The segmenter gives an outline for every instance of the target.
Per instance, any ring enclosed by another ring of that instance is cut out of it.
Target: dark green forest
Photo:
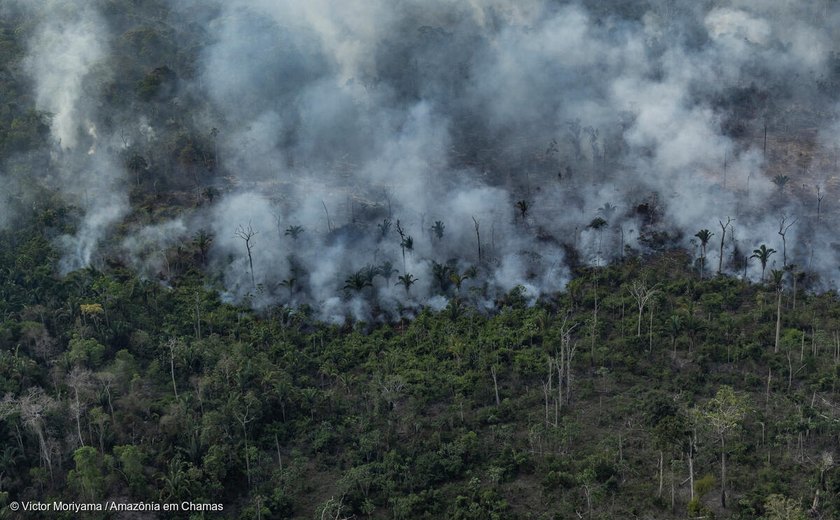
[[[107,26],[107,52],[87,62],[74,111],[43,107],[33,41],[53,12],[74,20],[69,3],[0,0],[0,518],[79,518],[79,513],[12,511],[11,503],[195,504],[195,512],[86,512],[82,518],[401,519],[737,519],[792,520],[840,518],[840,297],[834,289],[837,209],[832,207],[838,151],[814,136],[827,122],[840,75],[836,51],[810,76],[763,70],[765,57],[740,65],[748,76],[714,91],[685,87],[695,104],[714,113],[720,154],[691,177],[691,197],[718,211],[684,229],[670,222],[685,179],[597,191],[619,179],[655,170],[653,137],[626,137],[643,114],[618,113],[601,127],[559,116],[557,135],[542,131],[542,108],[514,106],[522,126],[475,114],[482,93],[461,82],[481,83],[479,39],[454,10],[433,28],[417,8],[376,44],[376,69],[342,84],[388,98],[387,114],[434,99],[453,115],[443,166],[431,160],[429,183],[444,191],[479,178],[508,197],[498,214],[438,209],[412,217],[399,188],[416,195],[413,170],[388,183],[361,167],[364,131],[332,113],[307,133],[320,115],[295,96],[337,64],[306,55],[313,43],[287,27],[248,17],[249,43],[282,55],[280,71],[254,66],[255,92],[230,89],[238,111],[261,113],[265,90],[278,111],[300,109],[268,141],[287,155],[265,160],[259,116],[243,123],[206,90],[238,74],[214,69],[205,49],[218,44],[217,27],[237,17],[221,3],[108,0],[85,2],[82,17]],[[619,48],[650,23],[648,12],[675,22],[645,42],[651,83],[666,82],[669,43],[700,55],[721,15],[716,2],[672,6],[665,2],[547,2],[546,12],[576,24],[581,11],[593,40]],[[219,232],[229,213],[212,211],[247,188],[294,208],[268,224],[285,249],[267,260],[268,234],[244,213]],[[315,217],[294,205],[303,165],[326,172],[329,196],[310,196]],[[500,7],[479,24],[507,44],[508,11]],[[107,224],[89,224],[114,192],[126,197]],[[67,261],[91,228],[99,234],[86,259]],[[152,239],[137,230],[160,230],[183,218],[177,239]],[[74,116],[74,149],[59,140],[57,130],[68,113]],[[402,138],[424,133],[402,119],[396,127],[371,119]],[[344,312],[324,320],[325,290]],[[399,147],[384,169],[405,169]],[[574,99],[574,81],[562,77],[563,95]],[[321,266],[339,265],[319,286]],[[554,190],[563,196],[557,206],[547,206]],[[772,52],[794,52],[786,41]],[[257,162],[271,173],[249,173]],[[822,6],[806,19],[820,22]],[[284,51],[308,58],[286,61]]]
[[[2,500],[33,500],[224,503],[224,517],[313,518],[679,518],[716,515],[723,518],[804,518],[811,506],[827,519],[840,512],[840,473],[832,457],[840,431],[837,402],[840,377],[840,301],[835,293],[814,294],[726,278],[698,279],[686,255],[678,252],[633,259],[609,267],[580,270],[568,289],[531,307],[513,290],[488,317],[453,300],[444,312],[423,311],[414,319],[391,324],[322,325],[300,310],[274,308],[262,313],[223,303],[194,265],[201,254],[195,249],[183,251],[183,271],[168,288],[121,268],[80,270],[60,279],[54,275],[55,253],[44,238],[43,212],[27,228],[3,233],[2,340]],[[721,457],[726,457],[726,509],[722,509]],[[773,341],[778,310],[782,323],[778,349]]]

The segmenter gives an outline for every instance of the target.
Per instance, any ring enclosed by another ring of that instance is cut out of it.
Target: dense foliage
[[[725,277],[701,280],[681,253],[630,259],[618,265],[581,271],[565,292],[529,308],[515,290],[488,316],[453,301],[444,312],[423,311],[412,322],[326,326],[310,320],[304,310],[274,308],[260,314],[222,302],[207,280],[189,268],[168,287],[118,267],[55,276],[55,252],[40,230],[46,215],[34,215],[30,226],[2,233],[0,304],[0,385],[3,391],[0,473],[3,500],[224,503],[224,517],[305,518],[573,518],[682,518],[687,514],[739,518],[784,518],[773,511],[790,509],[799,519],[810,506],[825,519],[840,513],[840,474],[832,459],[840,429],[838,402],[840,303],[835,294],[794,294],[791,286],[750,285]],[[726,456],[726,510],[721,507],[721,453]],[[773,350],[778,294],[782,323],[778,353]]]

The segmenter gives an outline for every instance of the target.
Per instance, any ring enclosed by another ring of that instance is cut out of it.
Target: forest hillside
[[[322,0],[1,0],[0,5],[0,518],[213,518],[401,519],[734,518],[792,519],[840,517],[840,314],[839,281],[840,7],[833,1],[358,0],[331,2]],[[72,507],[138,504],[141,510],[74,511]]]

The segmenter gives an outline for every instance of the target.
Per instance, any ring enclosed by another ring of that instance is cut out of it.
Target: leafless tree
[[[175,374],[175,367],[174,362],[177,354],[180,349],[181,345],[179,341],[174,338],[170,338],[167,342],[166,345],[169,351],[170,363],[170,370],[171,380],[173,388],[174,396],[177,402],[179,398],[177,390]]]
[[[787,216],[783,214],[780,219],[780,222],[778,234],[782,237],[783,245],[783,267],[787,266],[786,255],[786,235],[789,229],[796,223],[798,219],[794,217],[792,220],[788,220]]]
[[[556,370],[557,378],[557,399],[555,402],[555,416],[554,423],[556,427],[559,423],[559,413],[564,403],[568,404],[571,400],[571,365],[576,351],[577,345],[572,339],[571,334],[576,326],[568,324],[568,317],[564,317],[559,329],[560,341],[560,346],[559,351],[555,350],[555,354],[553,358],[549,358],[549,371],[552,367]]]
[[[637,304],[638,310],[637,337],[641,337],[641,324],[643,311],[648,302],[659,292],[656,288],[658,284],[648,288],[646,281],[640,281],[638,280],[633,282],[629,290]]]
[[[727,222],[724,224],[721,219],[719,222],[722,229],[722,233],[720,242],[720,246],[719,265],[717,273],[719,276],[722,272],[722,267],[724,255],[724,248],[726,233],[727,229],[734,220],[727,216]]]
[[[246,473],[248,484],[250,489],[252,478],[250,468],[250,459],[248,445],[247,425],[256,419],[251,407],[255,407],[257,403],[257,398],[251,391],[244,395],[240,394],[233,395],[230,402],[231,410],[235,419],[242,426],[246,469]]]
[[[326,216],[328,230],[331,234],[333,230],[332,226],[332,223],[330,217],[327,207],[324,201],[322,199],[322,205],[324,209]]]
[[[47,468],[51,478],[53,477],[52,458],[53,452],[52,439],[48,438],[47,429],[45,423],[45,415],[55,408],[57,404],[53,398],[48,395],[39,387],[30,387],[25,395],[18,398],[6,397],[0,402],[0,420],[10,416],[17,414],[24,425],[36,435],[39,445],[42,464]]]
[[[71,371],[67,377],[67,384],[73,391],[73,401],[71,408],[75,416],[78,437],[81,447],[86,445],[82,436],[81,429],[81,417],[86,404],[83,400],[84,395],[91,384],[92,380],[92,375],[89,370],[76,366]]]
[[[237,228],[235,235],[236,237],[241,239],[244,241],[249,262],[250,272],[253,287],[256,288],[255,278],[253,264],[252,251],[254,246],[253,239],[257,232],[252,227],[250,221],[247,228],[241,225]]]
[[[480,237],[480,224],[478,220],[473,215],[472,219],[474,223],[475,231],[477,239],[478,255],[478,263],[481,264],[482,260],[481,242]]]

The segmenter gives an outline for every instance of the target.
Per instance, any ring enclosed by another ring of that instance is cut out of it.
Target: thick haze
[[[35,2],[29,7],[36,19],[24,68],[32,80],[38,109],[52,112],[53,172],[44,176],[83,212],[76,236],[58,238],[65,252],[64,271],[97,262],[97,254],[128,212],[133,179],[120,154],[127,149],[144,150],[151,164],[167,130],[160,112],[177,113],[195,132],[206,136],[215,127],[212,167],[197,174],[196,194],[211,186],[220,192],[212,201],[170,218],[131,223],[110,245],[149,276],[167,276],[167,249],[190,241],[202,229],[214,237],[206,267],[220,276],[229,298],[261,306],[278,303],[311,304],[325,320],[392,316],[421,304],[442,308],[455,293],[483,306],[520,284],[530,299],[564,288],[574,262],[602,265],[622,255],[621,244],[637,253],[678,245],[699,253],[693,235],[704,227],[715,233],[708,245],[707,273],[717,270],[721,220],[735,219],[724,248],[724,271],[743,276],[743,256],[763,243],[778,250],[767,267],[783,267],[779,218],[797,219],[787,234],[787,262],[818,273],[821,287],[833,287],[840,259],[829,230],[837,223],[836,147],[840,140],[837,104],[840,9],[829,2],[748,1],[700,2],[569,3],[530,0],[412,1],[235,1],[171,3],[166,23],[178,46],[196,45],[180,34],[193,24],[205,27],[191,71],[168,64],[179,78],[173,95],[155,105],[109,105],[100,86],[115,69],[108,47],[120,37],[94,0],[72,9],[59,2]],[[373,287],[343,290],[350,275],[391,261],[394,274],[373,277]],[[461,286],[440,288],[431,265],[450,261],[454,273],[478,272]],[[241,236],[251,226],[253,274]],[[414,241],[403,255],[396,221]],[[418,280],[408,291],[396,281],[407,271]],[[762,267],[752,259],[746,275],[757,281]],[[441,240],[430,230],[436,220],[446,225]],[[781,190],[772,181],[778,174],[791,177]],[[825,196],[817,222],[817,184]],[[599,215],[608,222],[601,230],[589,225]],[[296,239],[285,231],[295,225],[304,229]],[[765,124],[769,133],[766,158],[763,141]],[[516,202],[527,201],[524,220]],[[476,222],[481,236],[479,261]]]

